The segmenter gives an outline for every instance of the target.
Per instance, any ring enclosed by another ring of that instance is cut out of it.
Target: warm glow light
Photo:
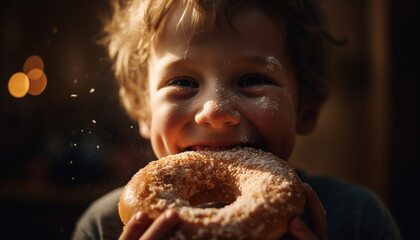
[[[47,78],[45,73],[43,72],[44,68],[44,63],[41,57],[37,55],[32,56],[28,57],[24,64],[23,68],[23,72],[18,72],[13,75],[9,80],[8,85],[9,93],[13,96],[17,98],[22,98],[28,93],[34,96],[41,94],[45,90],[47,83]]]
[[[36,69],[36,68],[29,71],[27,75],[30,81],[30,83],[28,93],[31,95],[35,96],[40,94],[45,90],[47,83],[47,78],[45,74],[41,69]]]
[[[42,59],[42,58],[37,55],[33,55],[28,58],[27,59],[24,64],[23,69],[26,74],[30,72],[33,69],[39,69],[43,71],[44,69],[44,63]]]
[[[8,85],[9,93],[13,96],[17,98],[21,98],[25,96],[27,93],[28,92],[30,83],[29,84],[29,79],[26,74],[22,73],[23,72],[18,72],[11,76],[11,78],[9,80]]]

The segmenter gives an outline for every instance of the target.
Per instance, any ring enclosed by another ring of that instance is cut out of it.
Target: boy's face
[[[293,149],[298,121],[298,92],[296,79],[285,48],[285,28],[276,24],[261,10],[254,8],[240,10],[231,18],[234,29],[226,22],[216,29],[204,27],[204,32],[194,36],[191,42],[188,10],[183,21],[179,22],[184,9],[174,7],[161,25],[152,48],[149,64],[149,77],[151,118],[150,122],[140,121],[140,131],[143,137],[150,138],[155,153],[158,158],[203,146],[213,147],[251,146],[271,152],[284,159],[288,159]]]

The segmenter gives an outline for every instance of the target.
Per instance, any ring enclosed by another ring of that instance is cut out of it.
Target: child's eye
[[[269,78],[265,76],[257,74],[248,74],[244,76],[239,80],[239,87],[245,87],[261,85],[273,84],[273,81]]]
[[[172,80],[167,83],[168,86],[172,86],[182,88],[198,88],[198,83],[193,79],[185,77],[180,77]]]

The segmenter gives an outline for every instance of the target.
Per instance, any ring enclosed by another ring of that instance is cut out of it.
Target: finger
[[[146,214],[139,212],[134,215],[133,216],[124,228],[124,230],[119,239],[120,240],[136,240],[140,238],[140,237],[146,230],[152,222],[152,221]]]
[[[306,198],[309,215],[309,221],[310,227],[315,235],[320,239],[327,239],[327,229],[326,212],[324,208],[315,191],[311,188],[309,184],[303,182],[302,186]]]
[[[171,209],[166,211],[157,218],[151,225],[143,235],[140,239],[148,239],[146,240],[152,239],[156,240],[158,239],[162,239],[166,236],[168,232],[174,228],[178,222],[179,218],[178,214],[175,210]]]
[[[316,240],[318,239],[311,231],[305,223],[299,218],[295,218],[291,221],[290,226],[290,233],[299,240]]]

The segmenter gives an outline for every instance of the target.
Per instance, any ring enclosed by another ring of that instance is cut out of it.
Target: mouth
[[[260,149],[264,150],[262,147],[250,144],[236,144],[232,145],[223,145],[219,146],[205,145],[196,145],[190,146],[184,149],[183,151],[220,151],[227,150],[235,148],[249,148]]]

